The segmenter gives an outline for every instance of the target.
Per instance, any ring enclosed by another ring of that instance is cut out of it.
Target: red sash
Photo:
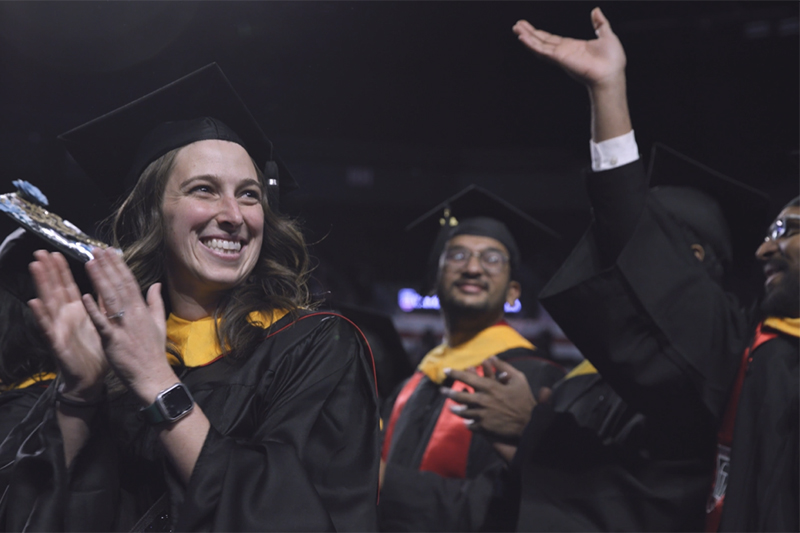
[[[728,480],[730,456],[736,413],[739,399],[747,369],[753,359],[752,352],[764,343],[779,336],[774,332],[765,332],[761,329],[763,324],[759,324],[756,330],[754,339],[750,346],[745,349],[737,375],[722,421],[717,437],[718,443],[718,450],[716,462],[716,471],[711,493],[708,500],[706,510],[707,511],[705,532],[718,532]]]
[[[433,472],[444,477],[465,479],[469,448],[471,443],[472,433],[464,423],[464,419],[451,412],[450,407],[458,404],[447,397],[443,405],[419,466],[419,470]],[[387,429],[382,452],[382,457],[385,462],[389,454],[392,436],[396,422],[410,397],[425,375],[418,370],[409,380],[398,395]],[[456,381],[451,388],[456,391],[474,392],[472,388],[461,382]],[[482,376],[482,367],[477,367],[478,374]]]
[[[392,439],[394,428],[401,412],[409,398],[416,388],[420,381],[425,375],[417,370],[402,388],[395,401],[384,438],[381,457],[384,462],[387,461]]]

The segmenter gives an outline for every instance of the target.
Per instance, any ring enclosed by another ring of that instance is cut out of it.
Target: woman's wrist
[[[143,407],[151,405],[156,399],[159,394],[180,381],[170,367],[166,367],[169,369],[160,376],[156,376],[155,374],[151,374],[147,379],[140,382],[132,382],[130,385],[139,398]]]
[[[78,387],[68,387],[59,375],[55,383],[56,391],[55,395],[56,401],[61,405],[76,408],[84,408],[95,407],[104,402],[106,395],[106,390],[103,382],[82,389]]]

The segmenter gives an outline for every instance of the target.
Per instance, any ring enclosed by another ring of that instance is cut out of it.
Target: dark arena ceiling
[[[250,108],[303,188],[285,200],[283,209],[303,220],[322,266],[322,279],[346,278],[357,288],[374,281],[402,282],[413,277],[409,265],[423,261],[426,247],[410,245],[403,236],[404,225],[470,182],[484,186],[564,233],[566,250],[577,240],[589,219],[581,172],[588,163],[589,108],[585,90],[556,68],[532,57],[510,31],[515,21],[524,18],[547,31],[580,38],[593,37],[589,14],[595,4],[580,2],[309,2],[69,2],[0,2],[0,77],[2,192],[12,191],[11,180],[24,177],[43,188],[56,211],[87,230],[108,213],[108,204],[68,158],[55,140],[57,135],[216,60]],[[608,2],[599,4],[626,48],[631,112],[641,152],[646,157],[653,142],[660,141],[728,175],[772,193],[776,207],[798,193],[798,2]]]

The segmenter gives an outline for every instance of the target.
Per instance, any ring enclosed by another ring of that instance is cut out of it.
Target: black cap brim
[[[209,116],[223,123],[239,136],[248,152],[262,171],[266,171],[271,161],[277,165],[279,191],[283,194],[299,187],[283,163],[273,154],[273,146],[217,64],[212,63],[149,94],[59,136],[69,152],[79,165],[110,200],[114,201],[126,193],[132,184],[126,183],[126,178],[132,174],[138,176],[147,164],[168,150],[143,163],[139,149],[144,138],[158,126],[167,122],[191,120]]]
[[[406,228],[408,240],[413,241],[413,245],[431,247],[424,275],[425,280],[422,290],[427,291],[433,287],[439,257],[443,250],[454,223],[477,217],[487,217],[502,222],[513,236],[520,251],[520,258],[523,263],[544,252],[552,249],[559,243],[561,236],[555,231],[498,196],[477,185],[472,184],[439,204],[409,224]]]

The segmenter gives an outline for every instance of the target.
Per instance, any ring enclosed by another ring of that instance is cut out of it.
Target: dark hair
[[[247,317],[253,311],[271,312],[282,309],[294,313],[301,308],[313,306],[307,284],[310,275],[309,258],[304,238],[295,222],[270,209],[266,193],[262,198],[264,217],[263,243],[256,266],[244,282],[229,291],[223,298],[213,316],[217,319],[217,338],[221,346],[230,348],[230,356],[236,357],[249,352],[263,336],[263,330],[249,324]],[[142,173],[134,188],[114,214],[112,226],[112,243],[123,250],[125,259],[143,291],[158,281],[165,282],[165,232],[162,210],[163,199],[167,181],[174,167],[179,148],[167,153],[148,165]],[[266,191],[266,186],[263,174],[254,162],[259,180]]]
[[[784,209],[790,207],[800,207],[800,196],[798,196],[791,200],[784,208]]]
[[[32,311],[21,301],[4,288],[0,287],[0,383],[6,387],[43,373],[53,373],[56,369],[55,362],[46,339],[36,321]]]

